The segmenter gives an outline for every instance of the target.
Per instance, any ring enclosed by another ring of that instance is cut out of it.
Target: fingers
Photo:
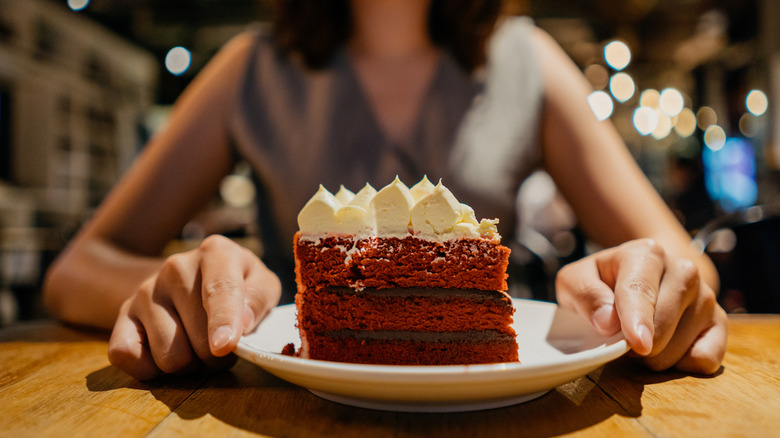
[[[678,339],[682,336],[689,341],[692,342],[698,334],[701,328],[691,330],[685,328],[699,316],[689,309],[694,303],[700,291],[701,284],[697,268],[693,262],[687,259],[674,258],[667,261],[666,269],[659,288],[659,293],[655,307],[653,348],[648,356],[655,356],[669,347],[673,336]],[[679,354],[678,358],[684,353],[683,349]]]
[[[674,366],[681,371],[708,375],[717,372],[720,368],[725,355],[727,340],[727,317],[725,311],[716,305],[714,324],[702,332],[700,336],[682,358]]]
[[[244,257],[232,258],[224,257],[223,254],[234,249],[231,242],[226,238],[219,236],[213,236],[208,238],[201,244],[202,258],[200,266],[201,270],[201,283],[202,303],[208,319],[208,335],[210,351],[215,356],[223,356],[231,352],[235,347],[244,331],[244,319],[254,320],[254,315],[249,314],[245,307],[245,291],[244,282],[245,276],[249,271],[249,267]]]
[[[156,279],[154,292],[157,297],[158,305],[172,306],[183,327],[192,349],[196,356],[202,360],[207,360],[212,357],[209,347],[207,331],[207,317],[202,305],[200,289],[199,257],[196,251],[185,252],[170,257],[164,262]],[[149,323],[155,323],[151,319]]]
[[[235,356],[230,355],[242,334],[254,328],[270,309],[277,304],[281,291],[279,279],[250,251],[225,238],[218,236],[207,238],[198,249],[167,258],[156,275],[148,280],[125,304],[115,325],[109,349],[110,361],[136,378],[147,380],[160,374],[187,371],[204,365],[220,368],[233,363]]]
[[[281,285],[277,277],[250,251],[221,236],[213,236],[206,239],[201,245],[201,276],[202,304],[207,316],[208,335],[210,351],[215,356],[223,356],[234,350],[241,336],[255,327],[259,322],[278,302],[281,291]],[[224,257],[231,252],[234,257]]]
[[[604,265],[603,270],[607,271],[617,268],[614,287],[615,295],[615,306],[621,322],[621,328],[631,348],[639,355],[646,355],[652,353],[655,326],[654,319],[656,313],[655,309],[661,281],[665,267],[665,255],[660,246],[650,239],[643,239],[636,241],[630,242],[619,247],[620,259],[616,261],[617,251],[613,252],[607,257],[597,259]]]
[[[674,367],[682,371],[704,374],[714,373],[719,368],[725,352],[727,333],[727,318],[725,312],[718,306],[714,292],[708,287],[696,294],[694,302],[686,309],[676,326],[676,330],[668,343],[656,353],[644,358],[645,363],[653,370],[660,371]]]
[[[149,350],[145,333],[142,326],[139,322],[128,317],[126,309],[121,312],[116,322],[109,341],[108,356],[110,363],[119,368],[138,380],[149,380],[157,377],[160,373]],[[124,307],[130,303],[126,302]]]
[[[651,240],[645,239],[627,243],[618,247],[603,251],[581,261],[568,265],[561,270],[556,280],[556,287],[559,302],[562,306],[572,308],[589,321],[597,331],[603,335],[612,335],[622,330],[631,348],[640,355],[648,355],[652,350],[653,343],[655,307],[658,294],[659,284],[664,273],[665,256],[663,250]]]
[[[609,335],[613,331],[606,328],[615,323],[623,333],[632,350],[653,370],[663,370],[674,367],[683,371],[707,374],[717,371],[725,353],[727,330],[727,316],[717,302],[715,294],[709,286],[701,281],[697,267],[692,261],[668,255],[652,240],[642,239],[600,252],[569,265],[560,271],[556,282],[559,304],[574,309],[589,320],[599,333]]]
[[[178,315],[171,302],[160,296],[158,285],[142,287],[136,294],[128,310],[128,317],[142,326],[146,337],[147,347],[156,366],[162,373],[175,373],[199,366],[195,359],[189,338]]]

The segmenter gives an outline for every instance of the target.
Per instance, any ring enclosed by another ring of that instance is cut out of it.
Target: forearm
[[[107,329],[112,327],[122,303],[137,290],[142,282],[158,271],[163,259],[139,255],[121,249],[102,239],[82,237],[73,242],[54,263],[48,271],[44,283],[44,304],[53,316],[69,323]]]
[[[695,263],[703,280],[717,291],[719,286],[718,274],[709,258],[695,251],[690,245],[691,239],[638,166],[613,125],[596,120],[587,104],[590,87],[577,68],[545,34],[537,34],[539,61],[548,84],[556,85],[546,87],[542,127],[543,158],[547,170],[573,208],[582,227],[593,240],[604,247],[612,247],[627,241],[642,238],[652,238],[661,245],[668,254],[689,259]]]

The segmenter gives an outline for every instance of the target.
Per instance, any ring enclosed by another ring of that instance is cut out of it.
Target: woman
[[[209,237],[195,250],[163,259],[158,254],[241,157],[253,166],[260,190],[261,219],[269,263],[288,258],[296,214],[320,182],[333,189],[340,184],[356,189],[367,181],[380,188],[398,174],[407,182],[421,177],[442,178],[458,197],[484,216],[501,218],[502,234],[511,238],[516,191],[523,178],[542,165],[572,206],[587,234],[607,249],[563,268],[557,279],[558,303],[577,311],[605,336],[622,330],[632,350],[654,369],[676,368],[697,373],[715,373],[725,352],[726,316],[716,302],[717,275],[710,261],[690,249],[688,236],[645,179],[610,124],[596,121],[586,103],[588,84],[552,39],[521,18],[501,18],[501,1],[341,0],[276,2],[277,20],[271,36],[260,30],[238,36],[222,50],[178,99],[166,130],[152,140],[136,164],[48,272],[44,299],[55,315],[69,322],[113,329],[108,353],[112,363],[140,380],[202,366],[225,366],[241,335],[255,327],[280,298],[280,278],[250,252],[219,236]]]

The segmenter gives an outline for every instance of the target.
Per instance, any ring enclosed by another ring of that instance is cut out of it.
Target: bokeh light
[[[611,116],[614,106],[612,99],[609,94],[603,91],[595,91],[588,96],[587,101],[598,120],[605,120]]]
[[[611,93],[618,102],[626,102],[634,96],[635,90],[635,84],[630,75],[620,72],[612,76],[609,83],[609,88]]]
[[[667,114],[660,110],[656,110],[657,119],[657,123],[655,129],[651,132],[651,136],[657,140],[660,140],[666,137],[671,133],[672,127],[672,123],[671,119]]]
[[[664,113],[670,117],[675,117],[681,112],[684,106],[684,99],[681,93],[677,89],[671,88],[666,88],[659,94],[659,107]]]
[[[726,139],[726,135],[724,129],[717,125],[711,125],[705,130],[704,135],[704,142],[707,147],[708,148],[714,151],[720,150],[724,146]]]
[[[84,9],[89,5],[90,1],[91,0],[67,0],[67,4],[70,9],[74,11],[80,11]]]
[[[756,180],[756,166],[754,153],[749,143],[743,139],[735,138],[725,140],[723,146],[716,150],[705,148],[702,152],[702,158],[705,174],[705,184],[710,198],[717,202],[725,212],[732,212],[752,206],[756,202],[758,192]]]
[[[712,108],[707,106],[703,106],[698,110],[696,115],[697,119],[697,125],[701,130],[705,130],[712,125],[717,124],[718,120],[716,112]]]
[[[165,59],[165,66],[170,73],[177,76],[183,74],[189,69],[191,61],[191,52],[184,47],[178,46],[169,50]]]
[[[622,70],[629,65],[631,58],[631,52],[629,47],[622,41],[612,41],[605,46],[604,51],[604,58],[608,65],[615,70]]]
[[[751,90],[748,94],[745,101],[747,110],[752,114],[756,116],[763,115],[767,111],[768,107],[768,99],[765,93],[760,90]]]
[[[747,138],[751,138],[757,135],[758,131],[758,122],[757,117],[750,113],[745,113],[740,117],[739,122],[739,129],[742,134]]]
[[[647,89],[641,93],[639,102],[640,106],[643,106],[652,108],[656,108],[659,106],[660,94],[657,90],[653,89]]]
[[[220,195],[227,205],[234,207],[246,207],[252,204],[255,199],[255,187],[251,179],[245,176],[233,174],[225,177],[221,182],[219,190]]]
[[[647,106],[641,106],[635,110],[633,116],[633,123],[636,130],[642,135],[648,135],[654,131],[658,125],[658,115],[655,109]]]
[[[609,80],[609,74],[607,70],[602,65],[596,64],[592,64],[585,68],[584,73],[586,77],[591,84],[593,88],[598,90],[606,88],[608,84]]]
[[[681,137],[685,138],[691,136],[695,131],[697,124],[696,117],[692,110],[688,108],[684,108],[677,116],[674,123],[674,129],[677,134]]]

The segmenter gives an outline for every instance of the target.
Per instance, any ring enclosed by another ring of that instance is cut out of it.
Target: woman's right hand
[[[108,356],[111,363],[139,380],[149,380],[163,373],[188,372],[202,367],[221,368],[231,365],[235,358],[231,353],[244,333],[251,331],[278,302],[281,291],[279,279],[250,251],[222,236],[210,236],[196,249],[171,256],[165,260],[159,271],[149,278],[122,305],[109,342]]]

